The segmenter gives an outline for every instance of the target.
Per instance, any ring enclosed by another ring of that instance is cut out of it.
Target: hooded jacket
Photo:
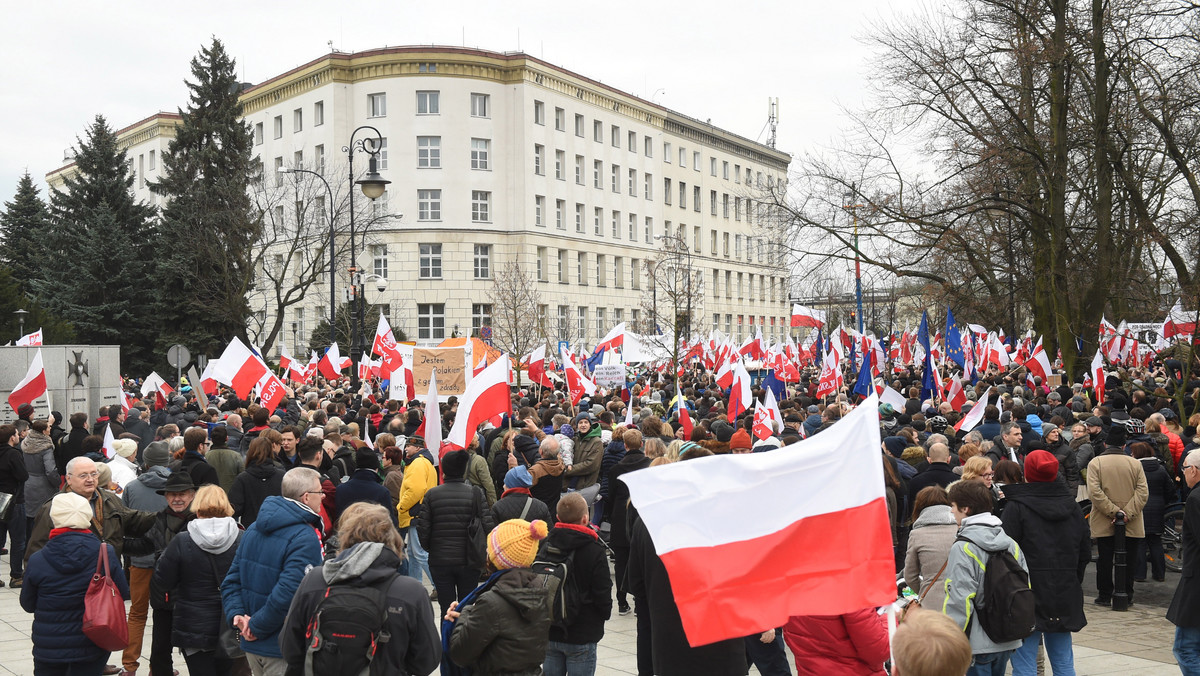
[[[436,668],[441,659],[441,643],[431,603],[422,585],[414,579],[397,573],[401,560],[396,554],[378,542],[359,542],[306,574],[297,591],[279,638],[283,658],[288,662],[289,672],[302,673],[307,647],[306,626],[328,588],[334,586],[371,587],[386,595],[388,642],[382,645],[372,664],[371,674],[429,674]]]
[[[540,545],[537,561],[565,561],[570,557],[567,579],[579,593],[580,605],[566,630],[551,626],[549,637],[553,641],[571,644],[583,644],[598,643],[604,635],[604,624],[611,617],[613,580],[609,568],[607,554],[595,531],[586,526],[557,523]]]
[[[79,531],[68,531],[56,535],[29,559],[20,596],[21,607],[26,611],[34,614],[32,628],[33,656],[35,660],[56,663],[66,663],[98,660],[109,652],[98,647],[82,633],[82,622],[85,605],[85,595],[97,565],[101,543],[93,533]],[[111,578],[124,598],[129,598],[130,591],[116,551],[109,545],[107,545]]]
[[[281,495],[282,482],[285,471],[273,462],[267,462],[249,466],[235,478],[229,497],[234,510],[234,518],[239,519],[243,527],[248,528],[255,522],[261,507],[268,497]]]
[[[464,608],[450,636],[449,649],[451,659],[458,664],[472,667],[477,674],[519,676],[540,674],[548,645],[551,620],[549,598],[544,588],[538,588],[536,575],[528,568],[503,570],[491,588],[479,595],[475,602]]]
[[[407,463],[405,467],[401,486],[399,502],[397,506],[399,528],[407,528],[420,515],[426,493],[437,484],[437,472],[432,462],[432,458],[427,449],[423,449]]]
[[[94,515],[99,502],[103,513],[103,520],[98,530],[96,521],[94,517],[89,529],[107,543],[113,546],[118,556],[123,554],[125,537],[138,537],[146,533],[154,524],[157,518],[156,512],[129,509],[117,495],[107,490],[97,488],[91,502]],[[50,513],[51,501],[47,501],[37,513],[26,550],[25,560],[27,568],[32,555],[47,544],[52,528]],[[65,485],[60,492],[68,492],[70,487]]]
[[[971,539],[955,541],[950,551],[942,583],[945,595],[941,611],[967,632],[973,654],[987,654],[1017,649],[1023,641],[996,643],[984,631],[980,622],[973,621],[976,602],[986,602],[983,580],[989,552],[1010,551],[1022,568],[1028,570],[1022,548],[1005,533],[999,518],[989,512],[965,518],[960,525],[959,536]]]
[[[568,480],[574,479],[573,488],[581,490],[597,483],[605,446],[601,440],[601,430],[598,425],[594,425],[587,434],[577,441],[574,451],[573,466],[564,472],[564,478]]]
[[[220,587],[233,561],[242,534],[233,517],[197,519],[188,522],[186,530],[171,540],[155,568],[152,588],[163,590],[174,604],[171,644],[176,647],[209,650],[215,649],[220,631],[222,607]]]
[[[565,469],[560,459],[540,459],[530,467],[530,474],[534,483],[530,488],[531,495],[544,503],[552,515],[556,515],[557,504],[562,492],[565,476],[564,471]]]
[[[885,617],[879,615],[873,607],[837,616],[795,616],[790,618],[783,628],[784,639],[795,655],[804,655],[796,665],[798,676],[825,676],[835,674],[850,674],[865,676],[886,676],[882,664],[889,658],[890,650]]]
[[[904,566],[904,578],[909,587],[925,595],[921,607],[940,610],[943,604],[945,591],[942,584],[945,573],[943,566],[947,561],[948,554],[957,535],[958,526],[948,505],[932,505],[924,509],[913,523],[908,540]]]
[[[246,532],[222,586],[223,610],[230,625],[236,615],[251,615],[249,628],[256,641],[240,639],[242,647],[246,652],[266,657],[281,657],[278,642],[278,633],[282,627],[289,607],[301,580],[309,568],[319,566],[323,560],[321,527],[321,517],[300,503],[280,496],[271,496],[265,500],[255,522]]]
[[[36,513],[46,501],[52,498],[59,490],[61,479],[55,463],[53,443],[48,435],[31,430],[22,444],[23,460],[28,476],[25,482],[24,494],[27,515]]]
[[[1086,567],[1091,558],[1091,540],[1087,525],[1072,492],[1061,481],[1007,485],[1004,489],[1007,503],[1002,515],[1003,529],[1021,548],[1025,555],[1035,599],[1036,630],[1048,632],[1079,631],[1086,625],[1081,585]]]

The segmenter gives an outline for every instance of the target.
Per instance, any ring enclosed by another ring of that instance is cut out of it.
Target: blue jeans
[[[1041,632],[1035,630],[1012,655],[1012,676],[1036,676],[1037,670],[1036,662],[1039,643],[1044,643],[1047,658],[1054,676],[1075,676],[1073,657],[1072,638],[1070,632]]]
[[[543,667],[543,676],[594,676],[597,660],[597,643],[581,644],[572,644],[549,641],[546,656]]]
[[[432,582],[432,577],[430,574],[427,562],[428,560],[428,553],[421,547],[415,527],[410,527],[407,542],[408,547],[407,552],[409,556],[408,560],[409,564],[408,575],[419,581],[423,581],[422,572]]]
[[[1173,648],[1173,652],[1183,676],[1200,676],[1200,627],[1177,627]]]
[[[994,653],[975,654],[973,662],[966,672],[966,676],[1004,676],[1009,658],[1013,651],[1003,651]]]

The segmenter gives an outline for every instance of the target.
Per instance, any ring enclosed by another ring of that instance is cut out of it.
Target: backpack
[[[1033,634],[1036,620],[1034,595],[1030,587],[1028,574],[1008,549],[992,552],[971,540],[960,535],[955,540],[971,543],[988,554],[984,576],[982,602],[977,595],[974,601],[975,615],[984,631],[993,642],[1000,643],[1022,640]]]
[[[387,630],[387,591],[394,577],[383,585],[367,587],[336,584],[329,586],[307,622],[306,627],[307,646],[304,665],[305,676],[316,674],[339,674],[343,676],[365,676],[371,672],[372,662],[377,653],[391,638]]]
[[[564,555],[562,550],[553,546],[545,546],[530,568],[539,577],[531,586],[545,590],[550,600],[551,612],[551,626],[565,631],[578,615],[579,609],[582,603],[582,598],[574,579],[570,574],[575,554],[575,549]]]

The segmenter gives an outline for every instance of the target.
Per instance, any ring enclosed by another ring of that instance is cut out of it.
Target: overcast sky
[[[845,125],[839,107],[859,108],[864,99],[867,52],[858,39],[873,22],[915,4],[913,0],[799,0],[743,3],[614,1],[605,3],[453,2],[448,3],[368,2],[229,2],[180,3],[142,2],[101,3],[72,1],[5,3],[0,42],[0,149],[0,200],[10,200],[19,176],[27,169],[44,188],[43,175],[61,165],[64,152],[98,113],[118,129],[158,111],[172,111],[185,103],[189,61],[215,34],[236,59],[242,79],[255,84],[327,53],[330,47],[350,52],[392,45],[433,44],[476,47],[498,51],[519,50],[618,88],[741,135],[765,143],[769,97],[780,99],[777,147],[796,156],[831,143]]]

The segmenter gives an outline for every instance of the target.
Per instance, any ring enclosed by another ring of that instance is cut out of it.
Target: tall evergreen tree
[[[151,364],[159,325],[153,309],[153,207],[135,200],[132,190],[134,176],[116,136],[103,117],[98,115],[76,148],[75,174],[65,178],[63,190],[53,189],[50,198],[51,224],[44,243],[50,255],[32,287],[37,299],[52,313],[72,324],[79,340],[84,343],[121,345],[122,370],[135,372]]]
[[[160,313],[168,327],[160,339],[160,347],[179,341],[198,353],[217,354],[232,336],[245,337],[250,312],[246,295],[252,290],[261,220],[253,207],[248,190],[253,168],[251,131],[243,121],[235,62],[216,38],[191,61],[190,100],[186,110],[179,110],[183,120],[163,159],[164,178],[149,187],[167,199],[159,229],[162,234],[159,263],[163,278],[172,281]]]
[[[0,239],[3,245],[0,249],[0,264],[8,268],[21,294],[28,294],[46,262],[45,249],[42,243],[48,232],[49,216],[46,205],[27,171],[19,180],[13,200],[4,204],[4,210],[0,215]]]

